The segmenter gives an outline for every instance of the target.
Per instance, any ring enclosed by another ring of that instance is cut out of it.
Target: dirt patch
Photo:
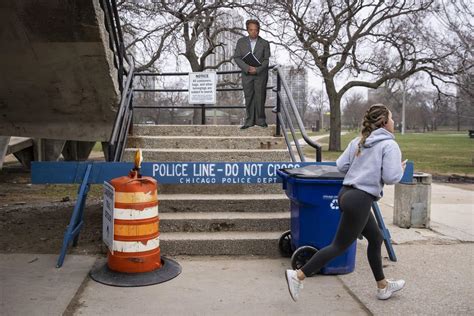
[[[54,184],[36,185],[31,184],[31,175],[29,171],[25,169],[18,163],[7,163],[0,172],[0,207],[6,207],[14,205],[34,205],[35,203],[48,202],[52,203],[57,202],[66,202],[75,200],[77,198],[78,184],[64,184],[58,185]],[[88,195],[89,198],[98,199],[102,196],[102,185],[92,185]]]
[[[442,183],[448,186],[456,188],[465,190],[472,191],[474,192],[474,183],[470,184],[462,183]]]
[[[0,252],[5,253],[59,253],[62,245],[64,234],[67,228],[74,205],[71,203],[60,204],[54,203],[40,205],[4,207],[0,208],[0,230],[2,233],[0,236]],[[79,236],[78,246],[71,249],[71,253],[90,254],[105,253],[105,248],[102,244],[102,208],[99,201],[94,201],[92,205],[86,207],[84,217],[84,225]]]
[[[458,175],[452,174],[454,175],[433,175],[432,178],[435,183],[440,183],[453,187],[461,189],[470,191],[474,191],[474,177],[464,176]]]
[[[18,164],[8,164],[0,172],[0,252],[5,253],[59,253],[62,243],[64,234],[69,223],[77,196],[78,185],[32,185],[30,173]],[[84,226],[80,233],[78,247],[72,248],[71,253],[92,254],[105,253],[105,247],[102,243],[102,204],[100,198],[102,194],[102,186],[92,186],[84,212]]]

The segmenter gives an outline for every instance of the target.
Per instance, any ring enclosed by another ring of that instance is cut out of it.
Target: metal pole
[[[213,124],[216,125],[217,125],[217,111],[215,106],[214,104],[213,115]]]
[[[402,96],[402,127],[401,134],[404,135],[405,133],[405,114],[406,98],[406,94],[405,83],[403,79],[402,82],[402,89],[403,87]]]
[[[322,105],[321,107],[320,114],[321,120],[321,124],[320,128],[323,132],[324,128],[324,110]]]
[[[277,95],[276,106],[277,117],[276,128],[276,136],[281,136],[281,123],[280,116],[277,114],[280,113],[281,107],[281,102],[280,95],[281,85],[280,76],[278,72],[277,73],[277,86],[276,97]]]
[[[206,115],[205,110],[206,112],[205,104],[201,104],[202,109],[201,114],[201,123],[202,125],[206,125]]]
[[[307,134],[302,120],[300,116],[297,108],[293,98],[292,99],[291,91],[283,76],[283,80],[281,82],[294,115],[298,126],[302,136],[306,143],[316,149],[316,161],[320,163],[322,158],[321,151],[321,146],[310,139]],[[276,68],[280,76],[282,75],[280,68]]]
[[[322,78],[321,87],[320,104],[321,102],[320,111],[321,123],[320,130],[323,131],[324,131],[324,99],[323,101],[324,95],[324,78]]]

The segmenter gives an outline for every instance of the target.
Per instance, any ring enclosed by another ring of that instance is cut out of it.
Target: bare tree
[[[319,121],[319,127],[324,130],[324,116],[325,114],[328,110],[329,106],[324,91],[315,89],[311,89],[309,95],[309,106],[314,109],[317,114],[317,118],[315,121]]]
[[[436,18],[444,27],[441,32],[434,32],[436,36],[443,45],[458,46],[462,49],[453,50],[456,57],[466,73],[472,68],[472,64],[474,57],[473,53],[474,39],[474,12],[471,0],[438,0],[437,5],[433,11]]]
[[[253,5],[244,3],[225,0],[216,0],[212,1],[200,0],[170,1],[164,0],[156,0],[151,3],[143,4],[137,1],[122,1],[119,7],[121,11],[124,28],[128,34],[129,42],[126,48],[140,55],[138,70],[153,69],[158,69],[158,62],[167,53],[174,54],[177,60],[181,56],[185,58],[193,72],[199,72],[209,69],[218,69],[221,65],[232,62],[233,49],[225,39],[231,34],[242,34],[243,28],[243,22],[240,15],[232,14],[232,9],[249,7]],[[209,57],[220,50],[224,58],[213,64],[208,63]],[[195,111],[193,122],[197,125],[199,111]]]
[[[474,129],[474,72],[470,71],[468,73],[458,76],[458,87],[457,92],[456,99],[454,103],[454,108],[457,131],[461,130],[463,123],[467,125],[469,129]]]
[[[413,121],[413,116],[409,115],[408,113],[418,106],[420,101],[420,97],[426,96],[426,78],[420,73],[415,73],[403,81],[396,79],[391,79],[384,82],[379,88],[368,90],[368,104],[382,103],[390,107],[393,115],[393,118],[400,132],[402,129],[402,113],[403,101],[405,98],[406,118],[406,129]],[[420,111],[414,111],[419,115]]]
[[[472,67],[474,59],[473,51],[474,41],[474,12],[471,1],[461,0],[440,0],[435,15],[440,23],[443,25],[448,32],[439,39],[446,45],[459,45],[462,49],[458,50],[457,58],[459,65],[463,68],[463,72],[456,77],[454,82],[457,86],[456,93],[456,99],[453,106],[455,118],[455,123],[458,131],[460,130],[463,123],[467,123],[469,126],[474,127],[474,106],[473,102],[474,96],[474,72]]]
[[[341,100],[345,93],[355,87],[376,88],[390,79],[398,79],[403,80],[420,71],[429,73],[433,83],[453,74],[459,73],[460,69],[452,69],[453,62],[450,58],[457,47],[438,45],[427,35],[430,31],[425,26],[430,9],[434,7],[434,0],[389,1],[377,0],[368,1],[352,0],[301,1],[275,0],[261,6],[261,9],[273,13],[262,18],[267,28],[277,39],[276,43],[284,46],[302,63],[314,69],[322,75],[330,105],[330,137],[329,150],[340,150],[341,112]]]
[[[165,13],[157,9],[153,3],[144,3],[128,0],[130,1],[119,1],[118,8],[122,26],[127,53],[133,55],[137,64],[136,71],[153,70],[159,70],[160,68],[157,63],[163,56],[172,51],[172,45],[173,39],[176,34],[176,28],[180,26],[180,21],[170,20]]]
[[[353,93],[346,98],[345,106],[343,112],[343,117],[345,126],[346,125],[351,129],[356,130],[358,129],[363,119],[365,112],[367,109],[368,105],[364,97],[361,93]]]

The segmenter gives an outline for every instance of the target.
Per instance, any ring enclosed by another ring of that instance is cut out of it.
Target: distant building
[[[302,117],[305,115],[308,105],[307,95],[308,93],[308,76],[306,68],[298,68],[294,66],[282,66],[284,77],[287,83],[291,92],[293,99],[299,112]],[[283,94],[283,102],[289,106],[290,106],[289,99]]]
[[[206,62],[206,66],[218,66],[218,69],[211,71],[231,71],[240,70],[233,61],[233,56],[236,43],[241,36],[232,32],[226,31],[218,34],[217,39],[219,46],[215,48],[214,53],[207,57]],[[217,106],[245,106],[243,91],[217,91]],[[229,27],[240,26],[244,24],[243,17],[237,14],[233,11],[228,11],[225,15],[221,15],[216,23],[216,27]],[[239,72],[234,74],[225,74],[217,76],[217,88],[237,88],[241,87],[241,78]],[[240,124],[239,119],[235,120],[235,117],[243,118],[245,115],[245,109],[218,109],[228,114],[227,124]],[[206,120],[222,124],[225,120],[225,116],[221,113],[220,117],[214,114],[219,112],[212,110]]]

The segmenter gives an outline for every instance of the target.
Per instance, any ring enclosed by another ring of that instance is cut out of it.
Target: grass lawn
[[[454,174],[466,176],[474,176],[474,139],[470,139],[466,132],[445,132],[423,133],[407,133],[403,135],[396,133],[396,140],[400,146],[403,155],[403,159],[408,159],[414,161],[416,171],[421,171],[437,175],[449,175]],[[339,156],[341,152],[327,152],[328,136],[320,141],[323,145],[323,160],[330,161],[334,161]],[[352,132],[342,136],[341,141],[343,150],[351,140],[359,134]],[[305,149],[306,156],[315,157],[314,150]]]

